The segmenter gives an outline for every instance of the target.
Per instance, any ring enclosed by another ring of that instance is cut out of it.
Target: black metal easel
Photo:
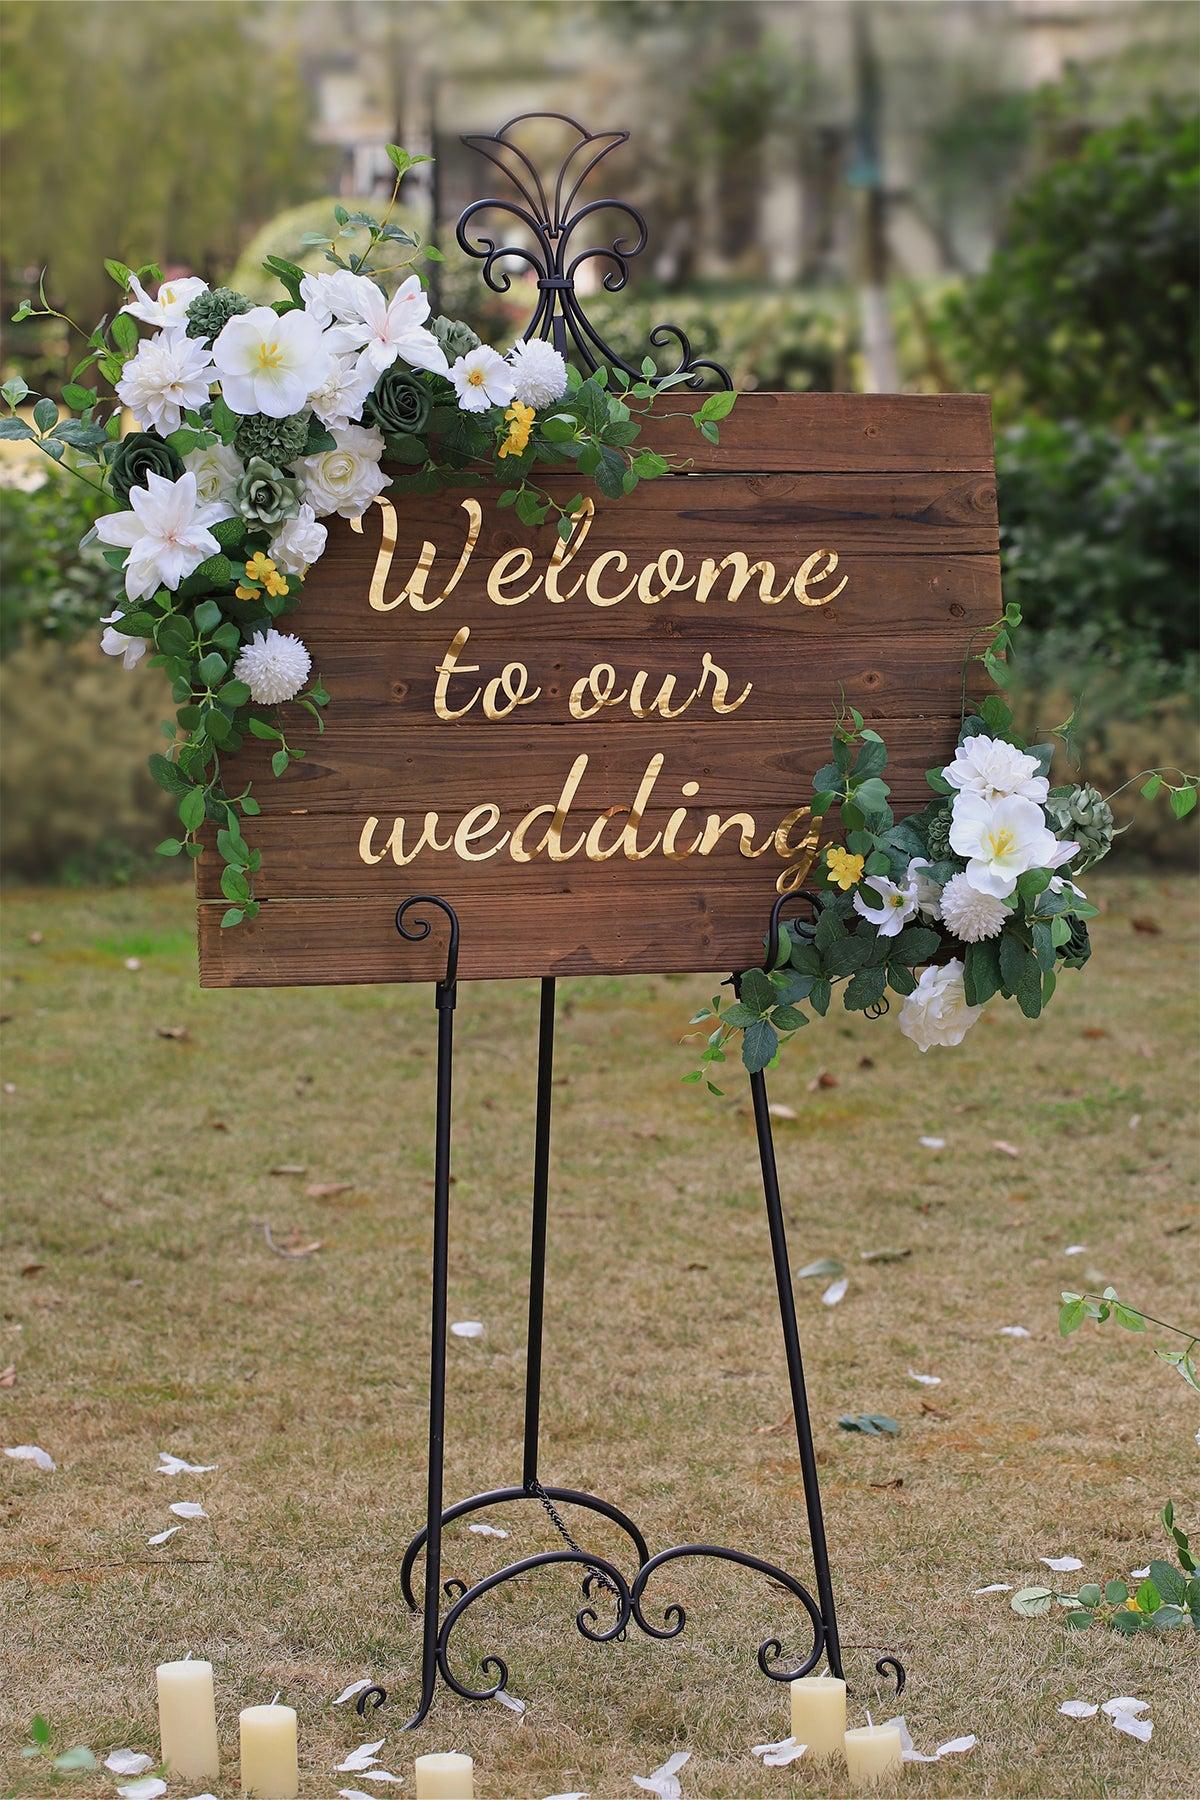
[[[407,1729],[421,1724],[433,1701],[439,1672],[445,1684],[463,1698],[488,1699],[507,1687],[508,1667],[500,1655],[482,1658],[483,1685],[473,1688],[457,1677],[448,1660],[451,1634],[465,1611],[481,1596],[531,1570],[561,1563],[582,1566],[584,1604],[575,1617],[580,1633],[598,1644],[622,1638],[632,1623],[652,1639],[674,1639],[687,1623],[682,1605],[667,1604],[658,1625],[643,1610],[648,1584],[663,1566],[683,1558],[714,1557],[757,1571],[796,1597],[809,1619],[813,1647],[793,1668],[772,1666],[783,1655],[781,1640],[769,1639],[757,1648],[759,1667],[772,1681],[787,1682],[811,1672],[824,1656],[833,1675],[842,1676],[842,1660],[765,1080],[760,1071],[749,1078],[815,1576],[816,1598],[790,1572],[749,1552],[707,1543],[686,1543],[651,1554],[640,1527],[613,1503],[580,1490],[542,1484],[538,1467],[556,984],[552,976],[541,981],[522,1483],[443,1504],[453,1029],[460,931],[454,907],[442,897],[419,893],[401,903],[394,922],[402,939],[414,943],[430,936],[431,920],[414,909],[439,909],[450,923],[445,974],[434,989],[438,1024],[429,1409],[429,1452],[426,1524],[410,1541],[400,1567],[401,1590],[410,1610],[423,1612],[421,1699]],[[520,201],[483,199],[464,210],[456,228],[460,246],[483,261],[483,279],[498,293],[511,286],[502,259],[516,258],[537,271],[539,299],[524,337],[549,339],[565,355],[570,345],[590,370],[604,363],[640,378],[641,371],[607,346],[586,318],[574,289],[577,270],[590,258],[610,263],[603,285],[614,292],[626,285],[629,260],[644,248],[648,235],[643,217],[625,201],[601,199],[574,206],[583,181],[610,150],[627,141],[629,133],[590,134],[564,114],[527,114],[511,121],[492,137],[464,138],[504,172],[518,190]],[[442,1532],[446,1524],[476,1510],[530,1498],[542,1504],[565,1547],[525,1557],[469,1586],[441,1575]],[[637,1563],[632,1575],[578,1543],[562,1514],[564,1506],[601,1514],[627,1536]],[[550,188],[512,134],[516,126],[554,120],[576,135]],[[649,334],[656,348],[676,342],[679,373],[698,389],[710,374],[726,389],[733,385],[721,365],[694,356],[685,333],[665,323]],[[567,254],[574,231],[584,220],[604,211],[622,213],[633,223],[634,235]],[[506,211],[521,221],[526,241],[502,248],[485,235],[473,240],[467,226],[486,210]],[[809,897],[799,893],[776,900],[767,935],[766,969],[775,967],[783,907]],[[887,1653],[874,1666],[903,1690],[906,1677],[901,1661]],[[592,1599],[599,1589],[616,1604],[614,1622],[602,1628]],[[372,1685],[356,1701],[360,1716],[386,1702],[386,1690]],[[423,1599],[419,1608],[412,1575],[422,1548],[425,1552]]]

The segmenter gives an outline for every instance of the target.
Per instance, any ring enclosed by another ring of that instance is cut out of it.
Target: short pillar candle
[[[845,1732],[844,1746],[851,1786],[860,1789],[899,1774],[903,1771],[902,1749],[900,1732],[898,1724],[869,1725]]]
[[[274,1704],[245,1708],[239,1713],[242,1797],[253,1796],[253,1800],[295,1800],[299,1790],[297,1743],[297,1715],[292,1707]]]
[[[846,1685],[843,1680],[830,1677],[801,1677],[790,1682],[792,1737],[806,1745],[809,1757],[817,1758],[843,1755],[846,1730]]]
[[[416,1800],[473,1800],[473,1763],[471,1757],[462,1753],[436,1753],[418,1756],[415,1761]]]
[[[190,1658],[159,1665],[156,1672],[161,1758],[170,1775],[191,1782],[216,1781],[220,1774],[212,1665],[209,1661]]]

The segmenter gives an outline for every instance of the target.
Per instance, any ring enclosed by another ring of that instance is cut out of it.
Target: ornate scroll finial
[[[512,277],[502,263],[510,258],[523,262],[537,274],[538,302],[522,337],[547,339],[566,357],[571,345],[589,372],[603,363],[641,379],[643,373],[604,342],[583,311],[575,289],[576,273],[588,260],[599,259],[610,265],[602,281],[607,292],[618,292],[627,284],[630,260],[645,248],[649,234],[643,216],[628,202],[608,197],[575,204],[586,178],[610,151],[629,141],[628,131],[591,134],[567,115],[558,113],[525,113],[507,122],[494,136],[466,135],[461,141],[487,158],[507,177],[520,199],[486,197],[469,205],[459,217],[455,236],[464,251],[483,262],[482,277],[493,292],[508,292]],[[679,350],[676,368],[648,378],[656,384],[674,375],[687,374],[687,387],[702,389],[708,376],[726,390],[734,386],[728,372],[716,362],[695,356],[685,331],[667,322],[653,328],[648,342],[659,350],[673,341]],[[550,121],[566,126],[574,137],[555,174],[544,179],[535,160],[513,137],[517,127]],[[490,210],[507,213],[521,222],[529,236],[527,242],[502,246],[483,233],[473,234],[468,228],[477,215]],[[590,216],[604,212],[624,214],[633,230],[575,251],[571,242],[576,229]]]

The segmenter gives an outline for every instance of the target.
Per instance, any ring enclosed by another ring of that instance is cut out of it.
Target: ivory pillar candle
[[[161,1758],[170,1775],[195,1783],[218,1780],[220,1774],[212,1663],[194,1658],[165,1663],[156,1669]]]
[[[830,1677],[802,1677],[790,1682],[792,1735],[798,1742],[806,1744],[809,1757],[843,1756],[846,1731],[846,1683],[842,1680]]]
[[[851,1785],[859,1790],[879,1781],[899,1775],[903,1769],[901,1739],[898,1725],[892,1724],[870,1725],[847,1731],[844,1737],[844,1747]]]
[[[460,1753],[440,1753],[418,1756],[415,1761],[416,1800],[473,1800],[473,1763],[470,1756]]]
[[[239,1714],[242,1797],[253,1796],[253,1800],[295,1800],[299,1789],[297,1750],[297,1715],[291,1707],[271,1703],[243,1709]]]

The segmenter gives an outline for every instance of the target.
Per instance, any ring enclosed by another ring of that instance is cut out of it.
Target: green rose
[[[301,501],[301,485],[298,479],[288,476],[260,457],[251,457],[236,490],[236,503],[241,517],[249,524],[272,529],[298,514]]]
[[[364,416],[375,423],[385,438],[420,434],[427,425],[431,409],[431,398],[422,380],[409,369],[394,364],[382,373],[372,393],[367,397],[364,407]]]
[[[465,322],[438,315],[428,326],[451,364],[460,356],[479,346],[481,341],[477,335]]]
[[[130,490],[135,487],[147,486],[147,474],[153,473],[174,481],[185,472],[182,459],[172,447],[156,435],[145,432],[134,432],[118,442],[110,467],[110,488],[115,497],[127,504]]]

